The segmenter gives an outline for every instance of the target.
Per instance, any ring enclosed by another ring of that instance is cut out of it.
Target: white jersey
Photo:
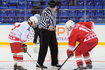
[[[27,23],[29,22],[24,21],[26,22],[19,23],[15,23],[14,28],[11,29],[9,36],[9,42],[11,43],[16,42],[20,42],[24,43],[27,42],[28,37],[30,34],[33,28]]]

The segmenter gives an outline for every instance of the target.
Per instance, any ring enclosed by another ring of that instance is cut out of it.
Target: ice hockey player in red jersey
[[[98,41],[98,39],[96,35],[92,29],[93,29],[94,23],[90,21],[91,22],[80,22],[75,25],[74,26],[74,22],[71,20],[70,20],[66,22],[65,26],[70,32],[71,30],[70,35],[68,39],[69,41],[69,46],[67,50],[67,55],[70,56],[68,55],[72,54],[72,57],[75,53],[75,55],[76,60],[77,68],[73,70],[81,70],[88,69],[92,69],[92,63],[89,52],[97,45]],[[86,64],[86,66],[83,66],[83,62],[87,63]],[[79,45],[78,44],[77,49],[76,47],[76,44],[78,41]],[[75,47],[76,49],[75,51],[75,52],[72,51],[75,49]],[[85,61],[82,60],[83,58],[84,60]]]
[[[32,30],[32,27],[36,27],[38,22],[38,21],[37,17],[33,16],[32,16],[27,20],[29,21],[25,21],[21,23],[17,23],[17,21],[14,26],[11,30],[9,34],[9,38],[8,36],[9,40],[11,49],[11,51],[13,54],[13,58],[15,63],[14,64],[14,70],[26,70],[22,65],[23,57],[23,53],[27,52],[27,45],[25,44],[27,41],[28,36]]]

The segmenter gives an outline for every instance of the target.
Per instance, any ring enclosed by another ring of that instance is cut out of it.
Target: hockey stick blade
[[[35,61],[32,57],[28,51],[27,53],[33,61]],[[42,70],[44,69],[37,63],[36,63],[41,69]]]
[[[69,58],[66,58],[66,59],[61,66],[61,68],[60,66],[58,70],[60,70],[62,67],[72,55],[71,54],[67,57]]]

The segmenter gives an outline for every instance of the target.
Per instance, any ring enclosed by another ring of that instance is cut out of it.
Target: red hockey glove
[[[67,50],[67,54],[68,58],[71,54],[71,56],[75,56],[74,55],[73,51],[72,51],[68,49]]]
[[[28,52],[27,51],[27,45],[25,44],[23,44],[24,53]]]

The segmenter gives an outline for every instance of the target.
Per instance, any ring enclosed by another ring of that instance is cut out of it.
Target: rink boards
[[[59,24],[60,25],[57,25],[56,29],[56,33],[59,46],[60,45],[68,45],[68,40],[69,32],[65,29],[64,24]],[[8,35],[10,31],[13,26],[14,25],[9,24],[11,25],[0,25],[0,45],[9,45],[8,40]],[[95,25],[94,28],[95,26],[94,30],[99,39],[99,41],[98,45],[105,45],[105,25]],[[32,40],[31,40],[29,41],[28,41],[27,45],[33,45]]]

